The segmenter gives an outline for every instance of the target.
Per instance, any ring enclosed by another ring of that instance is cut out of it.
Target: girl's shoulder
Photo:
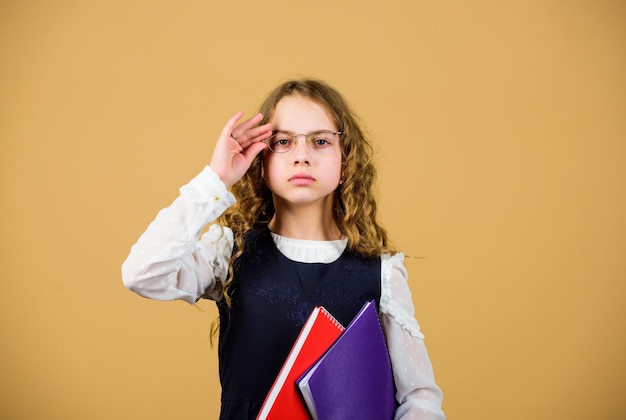
[[[380,255],[381,262],[385,265],[392,266],[390,267],[399,266],[404,266],[404,259],[405,257],[403,253],[399,252],[385,252]]]

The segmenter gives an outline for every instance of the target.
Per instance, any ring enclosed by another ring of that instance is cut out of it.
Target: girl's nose
[[[310,157],[309,155],[311,150],[307,143],[306,138],[300,137],[298,142],[294,145],[293,156],[295,166],[296,165],[301,164],[310,165]]]

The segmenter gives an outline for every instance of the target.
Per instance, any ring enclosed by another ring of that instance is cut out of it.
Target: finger
[[[238,141],[240,145],[244,148],[249,147],[249,145],[269,138],[272,134],[272,127],[270,122],[261,126],[255,127],[250,129],[238,137]]]
[[[263,114],[259,113],[254,116],[238,125],[238,126],[231,131],[233,138],[237,139],[243,135],[251,128],[255,126],[261,122],[263,118]]]
[[[243,153],[243,154],[248,162],[251,162],[254,158],[257,155],[263,150],[267,148],[267,144],[262,142],[258,142],[251,144],[248,148],[247,147]]]
[[[221,133],[221,137],[226,137],[230,136],[236,124],[241,118],[243,116],[243,112],[239,111],[228,120]]]

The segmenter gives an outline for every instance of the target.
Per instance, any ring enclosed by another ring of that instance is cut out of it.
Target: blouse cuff
[[[215,204],[215,207],[212,207],[212,213],[221,214],[236,201],[234,195],[227,190],[225,185],[214,170],[208,165],[187,184],[180,188],[181,195],[192,193],[200,203],[206,203],[211,202]]]

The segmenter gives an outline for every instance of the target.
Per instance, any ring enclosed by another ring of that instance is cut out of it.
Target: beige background
[[[0,295],[1,348],[0,419],[216,419],[220,402],[215,350],[209,346],[208,329],[215,315],[214,304],[159,303],[140,298],[123,289],[119,268],[130,247],[152,218],[177,195],[177,190],[209,161],[213,142],[227,118],[239,109],[252,113],[268,91],[285,78],[304,75],[319,77],[337,86],[350,100],[379,145],[381,215],[397,246],[405,252],[417,311],[445,397],[444,408],[450,419],[625,419],[623,396],[626,378],[626,4],[621,1],[409,1],[218,1],[0,0],[0,131],[2,291]]]

